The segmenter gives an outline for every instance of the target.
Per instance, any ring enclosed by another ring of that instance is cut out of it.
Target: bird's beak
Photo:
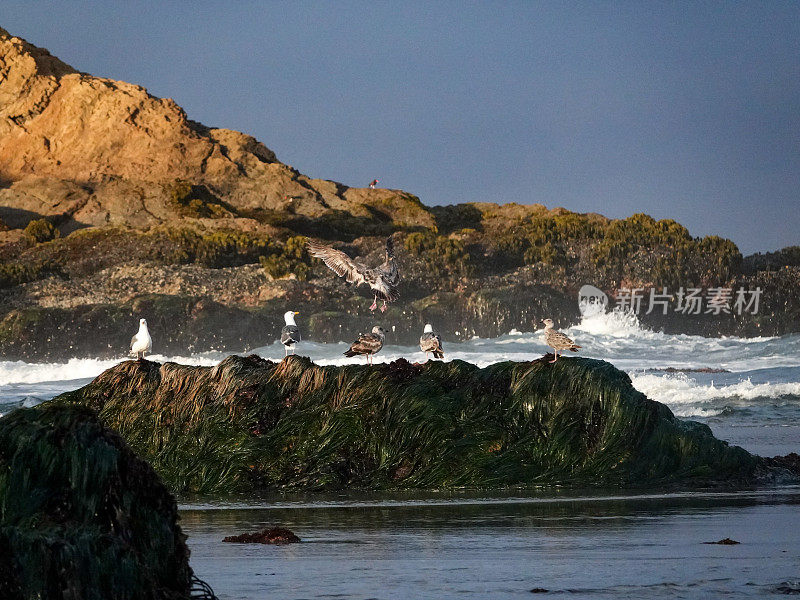
[[[294,312],[295,315],[299,315],[301,313],[297,312]]]

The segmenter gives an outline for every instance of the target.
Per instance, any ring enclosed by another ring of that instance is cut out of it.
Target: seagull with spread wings
[[[362,263],[352,259],[342,251],[312,240],[308,241],[308,248],[311,255],[324,261],[327,266],[339,276],[345,278],[347,282],[358,285],[365,283],[373,290],[374,300],[369,310],[374,311],[377,307],[378,298],[384,301],[380,309],[383,313],[386,309],[386,303],[394,301],[400,297],[397,288],[400,279],[395,260],[392,238],[390,237],[386,240],[385,261],[380,265],[371,269]]]

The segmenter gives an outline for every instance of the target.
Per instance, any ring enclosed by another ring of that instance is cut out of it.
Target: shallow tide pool
[[[545,492],[522,495],[397,497],[271,499],[263,502],[226,505],[182,505],[181,518],[192,552],[191,563],[197,575],[211,584],[221,599],[384,598],[533,598],[533,588],[549,590],[541,598],[669,598],[764,597],[800,589],[800,487],[731,493],[556,495]],[[301,537],[301,543],[282,546],[230,544],[220,542],[225,536],[275,525],[288,527]],[[728,537],[742,543],[730,546],[703,544]]]

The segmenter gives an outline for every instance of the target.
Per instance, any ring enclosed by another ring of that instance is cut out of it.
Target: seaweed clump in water
[[[103,373],[87,386],[56,398],[55,403],[81,403],[96,409],[105,424],[118,431],[139,454],[147,459],[174,492],[214,494],[272,489],[386,489],[568,485],[631,485],[691,481],[697,483],[752,483],[764,461],[713,436],[707,425],[677,419],[668,408],[634,389],[628,376],[605,361],[577,358],[562,361],[504,362],[481,368],[459,360],[412,365],[403,360],[386,365],[317,366],[305,357],[291,356],[277,364],[255,357],[230,356],[213,368],[127,361]]]
[[[137,457],[117,434],[103,427],[92,411],[82,407],[41,406],[17,410],[0,420],[0,597],[6,600],[37,598],[78,598],[85,600],[123,599],[128,600],[188,600],[197,589],[209,589],[194,577],[188,562],[189,552],[179,525],[176,502],[146,462]]]
[[[259,532],[247,533],[225,537],[222,541],[228,543],[254,543],[280,545],[300,542],[300,538],[290,530],[283,528],[276,527],[269,529],[269,528]]]

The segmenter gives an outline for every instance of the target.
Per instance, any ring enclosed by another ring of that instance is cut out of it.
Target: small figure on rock
[[[400,297],[397,288],[400,279],[395,261],[392,238],[388,237],[386,242],[385,259],[382,264],[374,268],[368,268],[363,263],[355,261],[342,251],[312,240],[308,240],[308,248],[311,255],[324,261],[324,263],[340,277],[345,277],[346,281],[358,285],[365,283],[373,290],[374,300],[369,310],[374,311],[377,307],[378,298],[382,300],[381,312],[386,311],[386,303],[394,301]]]
[[[554,322],[550,319],[544,319],[543,322],[545,324],[544,337],[546,344],[554,349],[554,359],[548,362],[554,363],[557,359],[559,350],[568,350],[576,352],[582,347],[573,342],[568,336],[554,329]]]
[[[379,181],[378,179],[374,179],[369,185],[370,190],[371,189],[375,189],[377,184],[379,183]]]
[[[438,333],[434,331],[431,324],[426,324],[422,335],[420,338],[420,348],[426,355],[426,359],[429,359],[429,354],[433,354],[434,358],[443,359],[444,355],[441,339]]]
[[[131,347],[130,351],[131,355],[136,355],[138,360],[142,360],[145,358],[145,354],[152,349],[152,340],[149,333],[146,320],[143,317],[140,321],[140,325],[137,334],[132,337],[131,342]]]
[[[371,333],[363,334],[359,334],[358,338],[352,343],[350,348],[343,355],[349,357],[360,355],[366,355],[368,364],[372,364],[372,356],[381,350],[385,340],[385,333],[382,327],[374,326]]]
[[[290,349],[293,356],[295,352],[295,345],[301,341],[301,335],[294,318],[300,312],[289,311],[284,314],[285,324],[281,331],[281,336],[280,340],[285,348],[285,357],[289,354]]]

